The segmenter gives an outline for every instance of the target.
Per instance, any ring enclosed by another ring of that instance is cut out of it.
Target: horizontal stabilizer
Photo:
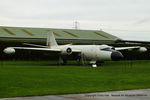
[[[37,47],[41,47],[46,48],[48,46],[39,45],[26,43],[23,43],[23,45],[25,45]]]

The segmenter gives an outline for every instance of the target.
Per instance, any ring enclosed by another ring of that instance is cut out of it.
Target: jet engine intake
[[[66,51],[68,55],[72,54],[72,49],[71,48],[67,48]]]
[[[62,50],[61,54],[64,55],[68,55],[72,54],[72,50],[69,46],[68,48],[62,49]]]

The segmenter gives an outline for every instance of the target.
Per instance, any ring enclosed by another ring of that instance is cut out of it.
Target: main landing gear
[[[59,57],[59,64],[64,65],[68,64],[67,63],[67,60],[66,60],[61,57]]]

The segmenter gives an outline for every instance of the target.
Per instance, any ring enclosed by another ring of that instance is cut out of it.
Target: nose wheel
[[[96,64],[92,64],[92,67],[95,68],[98,66]]]
[[[96,61],[90,61],[90,64],[92,64],[92,67],[95,68],[97,67]]]

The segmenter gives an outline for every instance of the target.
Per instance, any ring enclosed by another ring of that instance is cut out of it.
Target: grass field
[[[62,66],[51,64],[50,63],[52,62],[46,61],[1,61],[0,64],[0,98],[9,97],[23,96],[44,95],[56,94],[77,93],[93,92],[104,91],[111,91],[118,90],[131,89],[150,88],[150,61],[131,61],[107,62],[100,67],[96,68],[92,68],[89,66],[82,66],[72,65]]]

